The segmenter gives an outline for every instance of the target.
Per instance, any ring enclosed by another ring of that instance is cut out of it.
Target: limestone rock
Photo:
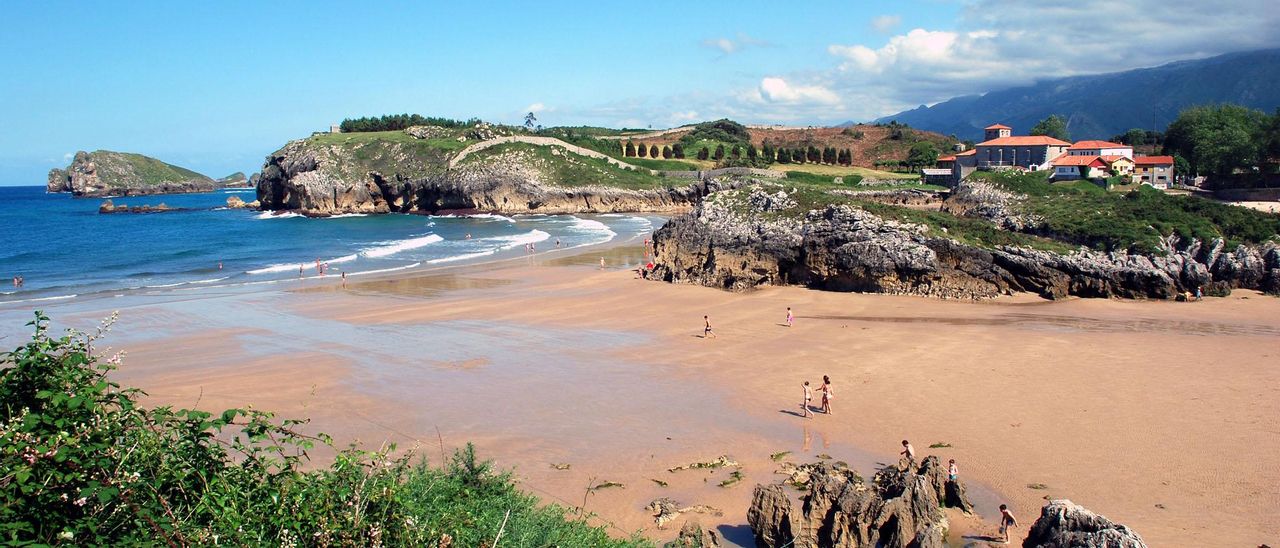
[[[208,192],[219,188],[219,183],[208,177],[143,155],[100,150],[93,152],[78,151],[67,169],[54,169],[50,171],[46,188],[47,192],[69,192],[78,197],[132,196],[139,195]]]
[[[232,195],[227,198],[226,203],[227,208],[237,209],[246,207],[245,203],[239,196]]]
[[[803,548],[830,547],[890,547],[941,546],[949,523],[940,508],[939,499],[931,477],[915,468],[890,467],[878,472],[870,485],[851,470],[825,462],[814,465],[810,474],[809,491],[803,496],[802,510],[798,516],[792,511],[789,499],[780,485],[757,485],[749,512],[748,520],[760,548],[792,545]]]
[[[716,533],[711,530],[704,530],[698,521],[694,520],[689,520],[684,523],[676,540],[665,544],[663,548],[714,548],[720,546]]]
[[[1041,515],[1031,527],[1028,536],[1023,543],[1024,548],[1146,548],[1146,544],[1138,534],[1125,526],[1115,523],[1068,500],[1052,500],[1042,508]]]

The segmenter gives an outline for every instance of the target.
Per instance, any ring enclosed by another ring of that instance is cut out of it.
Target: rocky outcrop
[[[87,152],[81,151],[76,153],[67,169],[52,169],[49,173],[46,192],[69,192],[76,196],[93,197],[209,192],[221,187],[218,182],[198,173],[139,154],[104,151]]]
[[[809,475],[808,492],[801,497],[801,509],[797,511],[781,485],[757,485],[747,519],[759,548],[795,547],[941,547],[949,524],[940,507],[939,494],[927,474],[912,466],[886,468],[877,473],[869,484],[851,470],[837,464],[823,462],[813,466]]]
[[[292,142],[267,158],[257,183],[257,195],[263,210],[290,210],[315,217],[346,213],[382,213],[397,212],[434,213],[442,211],[486,211],[510,213],[594,213],[680,210],[691,206],[708,193],[737,183],[722,178],[647,190],[614,187],[617,173],[584,161],[582,157],[556,147],[550,147],[551,161],[525,150],[488,151],[451,167],[447,152],[394,141],[368,143],[355,147],[302,140]],[[598,173],[599,182],[567,186],[556,177],[557,170],[567,164],[583,171]]]
[[[680,531],[677,539],[671,542],[664,544],[664,548],[716,548],[720,546],[717,534],[711,530],[704,530],[697,520],[691,520],[685,522]]]
[[[223,188],[246,188],[250,186],[250,181],[243,172],[236,172],[232,174],[216,180],[219,186]]]
[[[1029,530],[1028,536],[1023,543],[1024,548],[1146,548],[1146,544],[1138,534],[1125,526],[1115,523],[1068,500],[1052,500],[1042,508],[1041,515]]]
[[[229,209],[259,209],[260,203],[256,200],[246,203],[239,196],[232,195],[227,198],[226,203],[226,207]]]
[[[139,206],[116,205],[110,200],[105,200],[99,207],[99,214],[126,213],[158,213],[178,211],[182,211],[186,208],[173,208],[162,202],[154,206],[148,204]]]
[[[827,290],[938,296],[946,298],[981,298],[1026,291],[1049,298],[1082,297],[1171,298],[1200,286],[1206,294],[1226,293],[1236,287],[1280,293],[1280,247],[1273,243],[1262,246],[1242,246],[1225,253],[1223,243],[1183,242],[1174,237],[1165,240],[1166,254],[1150,256],[1120,252],[1106,253],[1082,249],[1068,254],[1017,247],[981,248],[956,241],[925,226],[885,219],[852,204],[834,204],[803,213],[788,205],[787,191],[761,188],[741,189],[709,196],[690,213],[672,219],[655,234],[656,266],[650,278],[738,290],[764,285],[800,285]],[[1008,224],[1030,222],[1010,214]]]

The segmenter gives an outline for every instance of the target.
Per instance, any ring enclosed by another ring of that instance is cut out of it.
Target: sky
[[[1018,0],[947,0],[766,2],[742,1],[663,2],[644,2],[299,2],[109,2],[15,1],[0,4],[0,185],[43,185],[49,168],[66,166],[75,151],[104,149],[142,153],[216,177],[259,169],[265,156],[287,143],[347,118],[401,112],[519,124],[531,110],[543,126],[588,125],[661,128],[726,117],[745,123],[826,124],[868,120],[925,104],[1054,77],[1117,71],[1230,52],[1280,46],[1280,6],[1272,0],[1164,0],[1047,2]]]

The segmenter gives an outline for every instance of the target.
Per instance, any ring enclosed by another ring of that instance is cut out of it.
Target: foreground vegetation
[[[1056,239],[1108,251],[1127,250],[1151,253],[1160,250],[1160,238],[1176,234],[1182,238],[1197,238],[1206,242],[1222,237],[1230,250],[1242,243],[1257,244],[1274,240],[1280,232],[1280,216],[1194,197],[1169,195],[1146,186],[1127,193],[1109,192],[1089,182],[1049,183],[1045,173],[975,172],[972,177],[1026,196],[1018,209],[1042,219],[1041,232]]]
[[[139,402],[142,392],[109,381],[107,374],[119,364],[119,357],[94,356],[92,348],[103,329],[91,336],[72,333],[57,338],[49,333],[49,320],[37,312],[32,340],[0,358],[0,539],[11,545],[222,545],[467,546],[607,546],[646,545],[642,539],[612,540],[603,529],[567,517],[564,508],[540,505],[536,499],[517,490],[509,476],[478,460],[470,445],[436,468],[408,454],[394,456],[390,451],[369,452],[353,447],[339,452],[330,466],[317,468],[308,453],[318,447],[334,449],[330,437],[300,433],[301,421],[281,420],[259,410],[231,409],[218,414],[166,407],[146,409]]]

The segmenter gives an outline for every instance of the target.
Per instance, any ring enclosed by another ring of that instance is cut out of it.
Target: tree
[[[783,164],[787,164],[791,163],[791,154],[789,150],[785,147],[777,148],[776,155],[776,162]]]
[[[837,163],[837,150],[833,147],[825,147],[823,150],[822,159],[823,163],[833,165]]]
[[[1139,128],[1134,128],[1127,131],[1124,135],[1121,141],[1124,144],[1131,146],[1137,146],[1146,144],[1147,131]]]
[[[746,155],[748,159],[754,162],[758,156],[758,152],[753,144],[748,144],[746,148]]]
[[[907,164],[912,167],[917,167],[936,164],[938,156],[938,151],[932,143],[927,141],[921,141],[912,146],[908,155]]]
[[[1191,170],[1189,162],[1183,157],[1179,155],[1174,155],[1174,175],[1175,179],[1178,177],[1191,177]]]
[[[1166,153],[1173,153],[1184,157],[1189,163],[1190,170],[1186,175],[1199,174],[1229,175],[1238,169],[1244,169],[1260,165],[1263,151],[1263,141],[1268,117],[1260,111],[1233,104],[1192,107],[1182,111],[1166,132],[1164,147]]]
[[[762,154],[766,163],[774,163],[777,159],[777,152],[770,141],[767,140],[762,143]]]
[[[537,118],[533,112],[528,112],[524,119],[524,125],[526,129],[532,131],[537,123]]]
[[[804,164],[806,160],[806,150],[802,148],[797,148],[792,150],[791,155],[791,159],[793,163],[800,164]]]
[[[668,159],[672,158],[673,154],[672,147],[664,145],[662,149],[661,154],[663,159]]]
[[[742,149],[738,145],[734,145],[730,152],[731,158],[736,159],[741,158],[742,153]]]
[[[709,157],[708,149],[706,147],[702,147],[698,152],[696,156],[697,160],[707,160]]]
[[[713,155],[713,159],[718,161],[723,159],[725,156],[725,148],[723,144],[719,144],[716,148]]]
[[[678,159],[685,159],[684,146],[678,142],[672,145],[672,152],[674,157]]]
[[[624,153],[624,157],[636,157],[636,149],[635,144],[631,142],[627,142],[625,146]]]
[[[660,151],[656,145],[651,145],[649,149],[649,157],[657,159],[660,155]]]
[[[643,158],[647,157],[648,151],[648,147],[642,143],[637,146],[637,153],[638,157]]]
[[[1035,136],[1047,136],[1064,141],[1070,140],[1066,119],[1056,114],[1053,114],[1040,121],[1031,129],[1029,134]]]

